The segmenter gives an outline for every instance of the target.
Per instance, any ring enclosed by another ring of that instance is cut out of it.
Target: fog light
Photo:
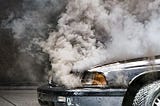
[[[66,97],[60,96],[58,96],[58,100],[57,98],[58,102],[66,102]]]

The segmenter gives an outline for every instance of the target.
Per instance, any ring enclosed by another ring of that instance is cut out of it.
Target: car
[[[81,87],[76,88],[68,89],[63,86],[56,85],[53,81],[49,81],[52,82],[39,87],[37,90],[38,96],[38,100],[41,106],[160,106],[160,56],[155,56],[153,57],[145,57],[125,60],[97,66],[81,73],[71,73],[80,76],[83,86]]]

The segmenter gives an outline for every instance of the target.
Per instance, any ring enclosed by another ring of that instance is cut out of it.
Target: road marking
[[[2,96],[0,96],[0,97],[6,101],[14,106],[18,106],[6,98]]]

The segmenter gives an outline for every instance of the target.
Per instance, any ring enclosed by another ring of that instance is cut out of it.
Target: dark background
[[[20,47],[23,41],[17,41],[13,36],[14,34],[10,28],[6,28],[2,25],[4,21],[8,19],[11,14],[15,14],[14,15],[11,21],[17,18],[21,17],[25,10],[23,10],[23,0],[0,0],[0,43],[0,85],[14,85],[37,84],[41,82],[46,82],[46,78],[47,72],[49,66],[47,66],[48,62],[48,58],[46,54],[45,58],[43,62],[39,63],[35,61],[37,60],[28,54],[23,52],[23,53],[19,51],[19,47]]]

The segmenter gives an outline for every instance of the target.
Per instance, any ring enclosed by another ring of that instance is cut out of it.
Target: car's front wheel
[[[133,106],[160,106],[160,81],[156,81],[156,82],[143,86],[138,92],[135,97],[133,102]]]

